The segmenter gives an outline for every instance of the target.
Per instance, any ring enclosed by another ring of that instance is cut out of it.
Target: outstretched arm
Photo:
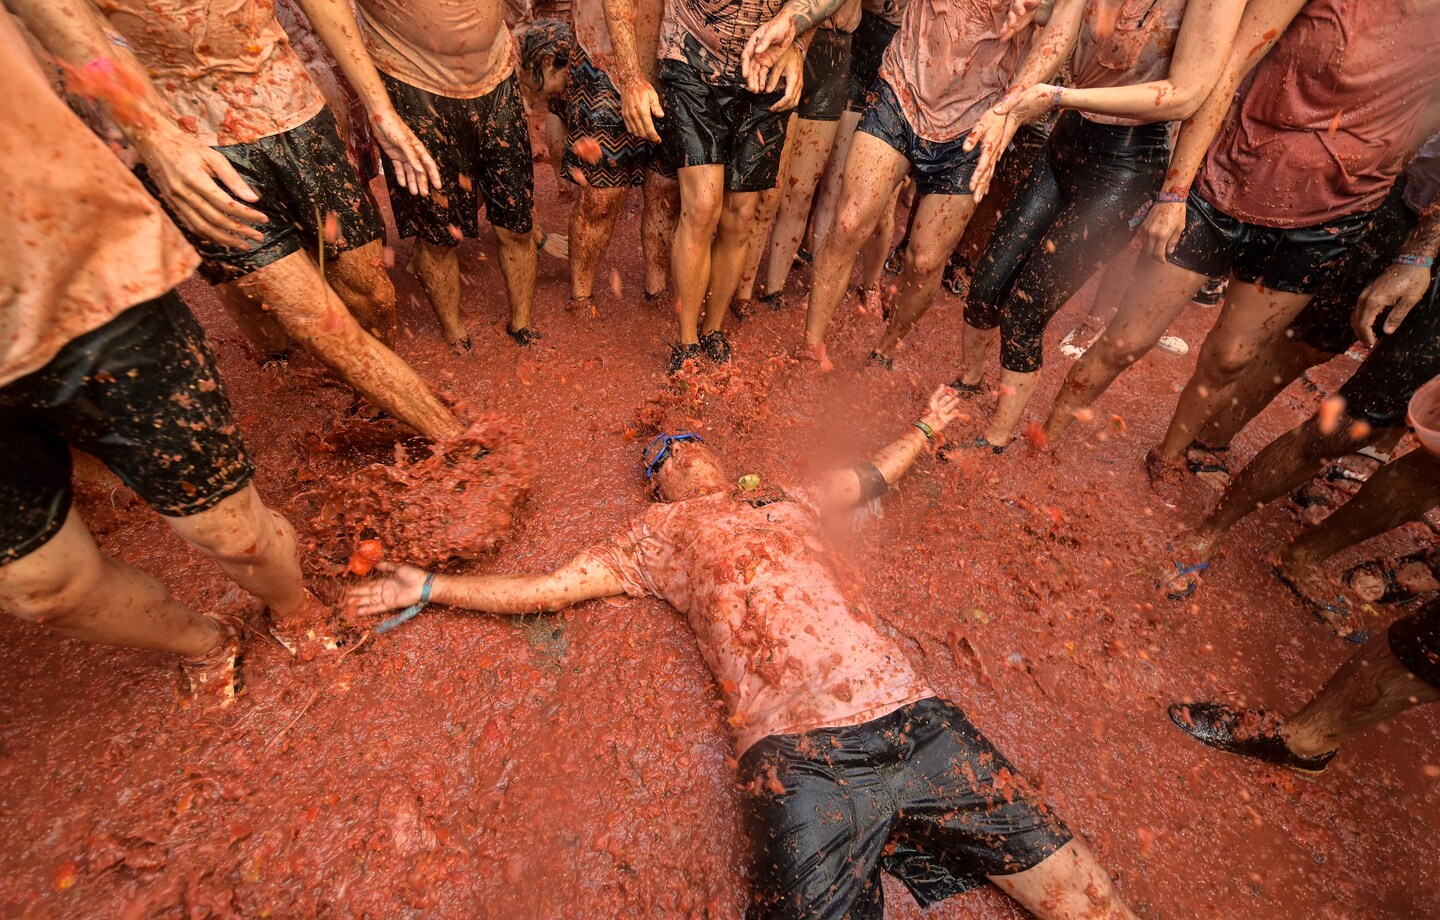
[[[73,92],[101,103],[126,136],[179,219],[198,234],[223,245],[243,249],[264,236],[250,224],[267,222],[265,216],[242,202],[256,202],[259,196],[248,186],[224,156],[182,131],[174,120],[174,114],[156,90],[123,38],[110,31],[107,22],[86,0],[7,0],[7,6],[23,21],[40,43],[59,61]]]
[[[822,484],[822,504],[829,508],[849,508],[877,497],[902,478],[920,455],[949,424],[961,415],[961,402],[954,390],[947,386],[940,386],[931,396],[925,413],[896,439],[872,456],[868,462],[858,463],[851,468],[832,472]]]
[[[556,611],[583,601],[624,594],[624,587],[609,569],[587,556],[581,555],[551,573],[535,574],[439,575],[434,576],[430,602],[492,614],[519,615]],[[381,562],[375,567],[385,574],[349,588],[345,595],[345,610],[361,617],[374,617],[389,611],[408,607],[420,601],[427,573],[416,567]]]
[[[370,116],[377,140],[391,162],[398,179],[413,194],[428,195],[430,189],[440,187],[439,171],[429,152],[395,110],[375,67],[364,47],[353,8],[349,0],[295,0],[309,19],[316,33],[335,57],[348,80],[354,87]]]

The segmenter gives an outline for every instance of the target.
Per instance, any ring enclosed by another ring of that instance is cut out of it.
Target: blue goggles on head
[[[642,454],[642,458],[645,462],[645,477],[648,481],[670,457],[672,452],[672,444],[688,441],[704,442],[704,438],[697,434],[688,432],[683,432],[675,435],[663,433],[652,440]]]

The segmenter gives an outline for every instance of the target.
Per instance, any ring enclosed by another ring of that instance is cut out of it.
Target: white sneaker
[[[1066,357],[1079,360],[1094,341],[1082,344],[1077,341],[1077,334],[1080,330],[1076,328],[1067,333],[1058,346],[1060,353]]]
[[[1189,347],[1183,338],[1171,335],[1165,335],[1160,338],[1157,343],[1161,348],[1178,355],[1186,355],[1189,351]]]

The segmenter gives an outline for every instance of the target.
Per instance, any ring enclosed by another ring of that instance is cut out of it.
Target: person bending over
[[[785,49],[779,60],[766,60],[763,74],[750,79],[741,57],[748,39],[770,17],[801,20],[799,31],[806,32],[840,6],[843,0],[788,0],[749,0],[666,0],[658,45],[658,67],[651,67],[637,46],[637,0],[604,0],[618,70],[626,124],[631,132],[658,144],[663,141],[654,119],[664,117],[664,157],[678,172],[680,208],[671,257],[679,323],[679,340],[672,349],[671,372],[703,354],[716,364],[728,361],[732,350],[722,327],[744,269],[751,229],[760,193],[776,185],[789,111],[799,99],[803,53]],[[661,91],[658,95],[646,73],[657,71]]]
[[[172,289],[194,271],[199,259],[153,198],[52,90],[4,6],[0,10],[0,140],[0,175],[25,178],[9,184],[0,199],[0,262],[7,282],[0,291],[0,573],[0,609],[84,641],[177,654],[193,689],[211,704],[226,707],[235,699],[240,641],[236,622],[224,616],[202,614],[177,601],[162,584],[138,569],[103,554],[72,503],[70,445],[101,459],[184,539],[219,565],[228,577],[267,604],[281,642],[293,650],[309,638],[324,608],[303,586],[293,529],[263,504],[251,482],[252,472],[203,331]]]
[[[569,221],[570,309],[591,309],[596,271],[633,187],[642,186],[644,201],[641,223],[641,242],[645,268],[644,291],[646,302],[658,299],[666,288],[678,193],[675,171],[664,162],[659,145],[628,131],[623,118],[615,54],[603,10],[598,2],[583,3],[573,10],[574,27],[551,20],[541,21],[525,31],[521,41],[521,76],[527,89],[548,103],[564,123],[561,173],[579,179],[579,193]],[[652,50],[641,59],[653,60],[663,0],[640,0],[637,4],[637,40]]]
[[[1440,701],[1440,600],[1433,601],[1415,613],[1392,622],[1387,631],[1353,654],[1297,713],[1285,718],[1263,709],[1244,709],[1213,702],[1176,703],[1169,706],[1169,716],[1176,726],[1199,741],[1217,749],[1312,774],[1323,772],[1340,747],[1360,733],[1416,706]]]
[[[349,609],[365,617],[428,600],[489,613],[526,615],[620,594],[661,597],[687,616],[730,713],[755,852],[752,918],[879,918],[883,912],[882,870],[903,881],[923,906],[990,880],[1034,914],[1044,918],[1132,918],[1102,867],[956,705],[938,697],[907,661],[898,645],[877,630],[863,601],[845,589],[839,558],[825,547],[823,519],[883,495],[959,412],[958,396],[944,387],[936,390],[923,417],[870,460],[796,488],[734,488],[715,453],[696,434],[661,435],[644,451],[644,471],[662,502],[550,574],[444,576],[401,565],[349,591]]]
[[[244,303],[255,316],[273,316],[287,337],[298,342],[369,401],[432,439],[456,435],[463,427],[401,358],[383,343],[393,335],[395,295],[382,261],[383,227],[376,204],[350,162],[332,114],[290,44],[268,0],[240,0],[221,9],[198,0],[180,0],[163,16],[142,0],[117,0],[103,5],[103,18],[83,0],[13,0],[12,7],[46,48],[78,73],[77,86],[99,85],[97,92],[140,156],[142,180],[164,201],[202,257],[201,275],[221,288],[226,305]],[[354,58],[325,26],[324,11],[316,0],[299,0],[370,110],[376,135],[398,174],[423,191],[434,168],[425,150],[396,115],[372,67],[352,65]]]

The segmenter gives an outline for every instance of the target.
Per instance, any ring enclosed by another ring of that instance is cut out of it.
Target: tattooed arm
[[[808,33],[844,5],[848,0],[788,0],[777,16],[757,29],[747,42],[742,59],[742,71],[752,92],[761,92],[766,88],[770,71],[798,36]]]

